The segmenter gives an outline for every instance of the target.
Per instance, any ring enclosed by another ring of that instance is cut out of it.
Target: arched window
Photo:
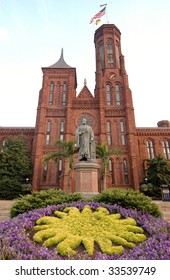
[[[64,121],[61,121],[60,126],[60,141],[63,141],[64,139]]]
[[[113,42],[110,38],[107,42],[107,50],[108,62],[108,66],[109,68],[113,68]]]
[[[116,57],[116,68],[117,66],[120,70],[120,60],[119,47],[119,43],[120,42],[116,41],[115,49]]]
[[[163,151],[165,160],[166,159],[170,159],[170,144],[168,140],[163,140],[162,143]]]
[[[52,105],[53,103],[53,99],[54,87],[54,83],[50,83],[50,87],[49,100],[49,105]]]
[[[109,121],[107,121],[107,142],[109,147],[112,143],[111,138],[111,125]]]
[[[104,69],[105,68],[105,64],[104,49],[104,45],[102,40],[99,44],[99,50],[101,62],[101,68]]]
[[[62,89],[62,105],[66,105],[66,99],[67,87],[66,83],[64,83]]]
[[[106,84],[106,103],[107,105],[111,105],[111,88],[110,84]]]
[[[128,168],[127,160],[125,158],[123,161],[123,167],[124,181],[125,184],[129,184]]]
[[[48,166],[47,162],[44,162],[43,169],[43,182],[46,182],[47,174],[47,170]]]
[[[51,127],[51,123],[49,120],[47,123],[46,137],[46,145],[49,145],[50,143],[50,137]]]
[[[125,136],[125,132],[124,123],[122,120],[120,123],[120,127],[121,139],[121,143],[123,146],[126,145]]]
[[[120,88],[119,84],[116,84],[115,87],[116,101],[116,105],[120,105],[121,104],[120,101]]]
[[[114,184],[114,175],[113,170],[114,170],[113,166],[113,162],[110,158],[109,160],[109,172],[111,176],[112,180],[112,184]]]
[[[62,163],[63,165],[62,159],[59,159],[58,164],[57,172],[57,176],[56,181],[57,179],[57,184],[60,185],[60,181],[62,172]]]
[[[4,139],[2,142],[2,146],[5,146],[7,141],[7,139]]]
[[[152,140],[147,140],[146,144],[147,148],[147,151],[148,159],[153,159],[155,157],[154,150],[154,145]]]

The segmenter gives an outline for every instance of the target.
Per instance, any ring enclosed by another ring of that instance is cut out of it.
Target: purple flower
[[[85,205],[89,205],[94,210],[101,206],[107,208],[110,213],[119,213],[124,217],[131,217],[135,219],[137,223],[137,225],[143,228],[148,238],[133,249],[124,250],[123,254],[120,256],[116,254],[109,256],[100,252],[96,252],[94,256],[89,256],[86,251],[79,253],[72,259],[85,260],[89,260],[93,259],[100,260],[115,260],[119,259],[130,260],[136,259],[147,260],[170,260],[170,224],[161,218],[155,218],[148,214],[143,214],[142,212],[130,209],[126,209],[118,205],[108,205],[92,202],[75,202],[69,204],[65,203],[58,205],[49,206],[45,208],[27,212],[19,215],[11,220],[0,223],[0,259],[27,260],[56,260],[71,259],[67,258],[61,257],[55,249],[49,249],[36,243],[30,238],[29,233],[34,226],[37,219],[44,216],[51,216],[55,210],[62,210],[66,207],[74,206],[81,210],[83,209]]]

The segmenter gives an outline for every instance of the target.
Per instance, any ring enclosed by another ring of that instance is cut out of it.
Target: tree
[[[21,137],[9,138],[5,141],[5,146],[4,144],[1,148],[0,155],[0,197],[4,199],[12,199],[18,197],[22,192],[22,184],[26,184],[26,179],[30,177],[32,173],[32,168],[31,159],[29,155],[28,147],[26,142],[25,139],[20,136]]]
[[[68,177],[68,191],[70,191],[70,175],[73,168],[74,158],[74,153],[75,155],[78,151],[78,148],[75,147],[75,141],[60,141],[60,140],[56,142],[56,146],[57,144],[60,148],[60,150],[56,152],[52,152],[47,155],[45,159],[45,162],[49,162],[47,161],[52,160],[57,163],[60,159],[64,158],[68,160],[69,166],[67,171]]]
[[[109,166],[109,158],[114,154],[120,154],[122,153],[120,149],[109,149],[107,145],[107,144],[103,143],[105,144],[99,145],[97,145],[96,148],[96,157],[101,159],[103,170],[102,168],[103,185],[103,189],[106,189],[106,176]]]
[[[161,197],[161,185],[168,184],[170,184],[170,166],[166,160],[160,155],[159,154],[156,158],[148,160],[147,161],[146,177],[145,180],[147,179],[147,183],[141,185],[141,191],[145,193],[147,195],[152,197],[156,199],[160,199]]]
[[[153,159],[147,160],[147,171],[146,171],[148,182],[152,183],[155,186],[159,187],[163,184],[170,184],[170,166],[166,160],[160,155],[157,156],[157,157]]]

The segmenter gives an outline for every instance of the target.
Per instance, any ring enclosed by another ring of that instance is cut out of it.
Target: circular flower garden
[[[59,204],[21,214],[11,220],[0,223],[0,259],[27,260],[47,260],[82,259],[89,260],[93,259],[100,260],[119,260],[123,259],[128,260],[147,260],[157,260],[170,259],[170,226],[166,221],[161,218],[154,218],[153,216],[131,209],[126,209],[117,205],[111,205],[92,202],[76,202],[68,204]]]

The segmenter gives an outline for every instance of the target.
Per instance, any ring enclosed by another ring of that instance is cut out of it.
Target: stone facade
[[[47,165],[43,163],[45,155],[52,151],[56,151],[60,149],[53,144],[58,140],[75,140],[75,133],[76,129],[80,124],[83,117],[87,118],[87,124],[92,126],[97,144],[107,143],[109,147],[122,149],[122,155],[114,155],[110,158],[109,165],[109,171],[107,175],[107,187],[139,189],[139,185],[144,179],[145,174],[144,172],[146,159],[151,158],[159,154],[163,155],[168,160],[170,160],[170,155],[169,151],[170,143],[170,126],[169,121],[160,121],[157,128],[136,128],[133,104],[131,91],[128,84],[128,77],[125,69],[124,58],[121,52],[121,34],[118,28],[112,24],[104,24],[96,30],[94,37],[95,50],[96,56],[96,82],[94,96],[85,84],[79,94],[76,95],[77,80],[76,75],[76,68],[70,66],[64,61],[63,50],[61,56],[57,62],[51,66],[42,68],[43,75],[42,88],[39,95],[36,124],[35,128],[0,128],[0,142],[3,142],[8,135],[13,135],[21,133],[27,138],[32,156],[34,169],[32,183],[35,191],[51,188],[60,188],[68,192],[75,192],[75,169],[71,173],[70,189],[68,189],[68,177],[67,173],[68,165],[68,161],[63,159],[56,164],[50,160]],[[102,186],[101,169],[98,174],[99,191],[102,191]],[[75,165],[77,162],[77,156],[75,156]],[[99,159],[97,163],[101,166]]]

